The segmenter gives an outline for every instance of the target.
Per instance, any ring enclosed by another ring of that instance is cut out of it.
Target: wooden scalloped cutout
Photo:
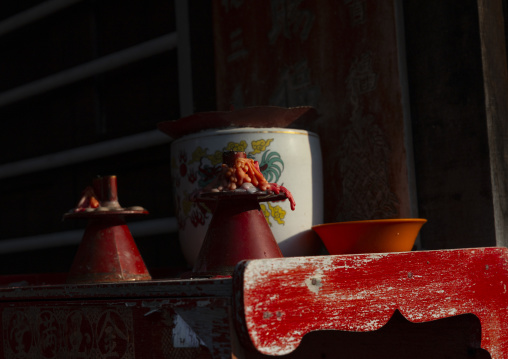
[[[508,299],[506,295],[508,279],[508,248],[482,248],[394,253],[304,257],[256,260],[241,262],[237,267],[234,281],[237,292],[235,306],[239,321],[238,331],[240,340],[246,345],[250,344],[262,354],[279,356],[287,355],[296,349],[305,334],[315,331],[328,330],[370,332],[382,328],[397,310],[411,323],[422,323],[465,314],[475,314],[481,322],[481,347],[489,352],[493,358],[507,358],[508,344],[505,334],[508,330]]]

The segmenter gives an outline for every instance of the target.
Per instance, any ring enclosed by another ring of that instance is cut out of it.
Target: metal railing
[[[177,48],[177,33],[171,33],[118,52],[97,59],[92,61],[60,72],[18,87],[4,92],[0,94],[0,107],[41,94],[55,89],[64,86],[113,70],[125,65]]]
[[[190,66],[190,52],[187,4],[185,0],[176,0],[175,5],[177,21],[177,32],[171,33],[97,59],[0,93],[0,107],[30,98],[69,84],[110,71],[125,65],[168,51],[178,49],[180,106],[182,115],[192,112],[192,90]],[[0,179],[32,173],[39,171],[63,166],[170,142],[170,137],[155,130],[125,137],[32,158],[16,162],[0,165]],[[0,240],[0,253],[12,253],[65,245],[75,245],[82,239],[83,230],[77,230]],[[50,0],[15,15],[0,22],[0,37],[66,8],[82,0]],[[178,231],[177,220],[173,217],[128,223],[133,236],[143,236],[174,232]]]

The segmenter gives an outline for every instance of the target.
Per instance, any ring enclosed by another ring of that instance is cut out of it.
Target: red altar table
[[[170,279],[133,282],[93,284],[59,284],[57,279],[50,283],[49,277],[3,277],[0,292],[0,306],[2,333],[0,355],[6,358],[68,358],[73,357],[118,358],[266,358],[271,356],[286,358],[374,358],[508,358],[508,300],[506,285],[508,281],[508,248],[477,248],[436,251],[421,251],[402,253],[281,258],[240,262],[232,278],[198,279]]]

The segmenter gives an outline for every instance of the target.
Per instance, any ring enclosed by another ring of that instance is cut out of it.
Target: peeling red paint
[[[482,336],[481,346],[495,358],[508,358],[508,341],[504,338],[508,330],[508,300],[506,285],[508,281],[508,248],[480,248],[469,249],[362,255],[306,257],[248,261],[239,266],[235,283],[242,283],[241,293],[236,296],[242,333],[240,337],[248,341],[264,355],[284,355],[294,350],[306,333],[317,330],[330,329],[361,332],[377,330],[386,324],[397,309],[411,322],[419,323],[469,313],[475,314],[481,320]],[[272,313],[282,313],[278,317]]]
[[[0,310],[3,335],[0,348],[0,356],[11,357],[60,355],[64,357],[94,352],[108,355],[101,343],[101,330],[116,330],[118,335],[116,344],[124,358],[163,357],[179,357],[182,350],[192,351],[193,357],[204,354],[217,358],[231,358],[231,332],[245,346],[253,347],[266,355],[284,355],[294,350],[307,333],[327,329],[362,332],[373,331],[383,327],[397,311],[411,322],[418,323],[469,313],[476,315],[481,325],[481,344],[479,334],[474,344],[487,350],[493,358],[508,358],[508,341],[504,335],[508,330],[508,248],[479,248],[454,250],[361,255],[279,258],[239,262],[233,278],[185,280],[180,279],[125,283],[35,285],[18,276],[2,281],[24,283],[14,287],[0,287]],[[176,318],[181,318],[192,332],[176,331]],[[52,338],[42,336],[47,328],[63,346],[50,346]],[[72,332],[78,338],[93,337],[89,342],[69,342]],[[195,340],[189,345],[175,346],[175,340]],[[49,278],[38,278],[47,284],[56,282]],[[152,348],[150,354],[142,348]],[[231,321],[236,331],[232,332]]]

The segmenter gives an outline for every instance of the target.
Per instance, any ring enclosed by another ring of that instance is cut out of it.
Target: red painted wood
[[[402,253],[309,257],[257,260],[242,262],[238,267],[234,281],[236,288],[235,308],[240,338],[244,344],[251,344],[264,355],[281,355],[289,353],[297,347],[305,334],[312,331],[329,329],[364,332],[377,330],[387,323],[397,309],[411,322],[420,323],[467,313],[475,314],[480,320],[482,328],[481,347],[487,350],[493,358],[508,358],[508,298],[506,286],[508,282],[508,248],[480,248],[440,251],[422,251]]]
[[[288,358],[309,358],[317,344],[321,353],[334,354],[337,343],[364,346],[366,338],[370,338],[370,346],[363,351],[370,353],[385,349],[396,354],[402,350],[391,350],[389,345],[399,345],[398,329],[406,333],[406,348],[419,352],[410,344],[421,345],[420,338],[436,338],[436,331],[452,337],[440,339],[441,347],[449,346],[458,350],[483,347],[494,358],[507,358],[508,346],[505,334],[508,330],[508,301],[505,284],[508,280],[508,248],[481,248],[474,249],[402,253],[269,259],[246,261],[237,266],[234,278],[187,280],[160,280],[112,283],[33,285],[33,278],[18,276],[0,278],[0,324],[1,328],[0,357],[66,357],[83,355],[104,358],[122,354],[123,358],[197,357],[230,358],[232,353],[230,313],[234,313],[239,324],[237,332],[243,345],[253,346],[261,352],[249,352],[248,357],[256,358],[293,352]],[[56,280],[45,276],[36,281],[48,283]],[[470,312],[479,318],[476,322],[472,316],[459,316]],[[340,352],[346,357],[351,352],[350,348]],[[402,316],[415,323],[430,322],[425,324],[406,323]],[[448,317],[453,321],[433,321]],[[353,334],[370,334],[364,338]],[[402,315],[392,316],[398,309]],[[231,311],[232,301],[236,308]]]
[[[10,287],[0,287],[0,357],[5,358],[115,358],[231,358],[230,332],[231,279],[181,280],[82,284],[34,285],[23,285],[26,281],[13,282],[4,277],[3,283],[10,283]]]
[[[125,208],[121,207],[118,201],[117,186],[117,176],[112,176],[96,177],[93,182],[93,189],[89,186],[83,191],[83,195],[76,208],[65,214],[63,218],[87,218],[89,221],[67,278],[68,283],[83,283],[146,280],[150,280],[151,276],[148,271],[125,221],[125,217],[149,214],[143,207],[133,207]]]
[[[150,280],[151,277],[148,271],[126,223],[122,215],[113,215],[108,215],[91,217],[87,226],[77,253],[75,257],[67,280],[72,283],[85,282],[110,282],[117,281]]]
[[[197,358],[230,358],[229,320],[228,315],[229,298],[206,298],[175,298],[162,300],[132,299],[42,302],[42,301],[16,302],[2,308],[0,358],[122,358],[126,359],[143,358]]]
[[[379,330],[368,332],[359,332],[328,330],[313,331],[305,335],[297,348],[289,354],[282,357],[261,354],[254,350],[236,350],[235,354],[238,358],[247,359],[272,359],[276,358],[293,359],[320,359],[327,358],[356,359],[360,358],[393,359],[492,359],[487,351],[479,348],[481,340],[481,329],[480,320],[474,314],[465,314],[423,323],[410,323],[397,310],[387,323]]]
[[[85,283],[67,284],[63,283],[50,285],[58,280],[64,280],[65,276],[57,274],[55,279],[52,275],[48,274],[34,280],[32,276],[0,276],[0,281],[3,285],[0,289],[0,308],[7,303],[12,302],[45,301],[82,300],[86,301],[98,298],[110,299],[163,298],[191,297],[195,298],[208,297],[232,297],[232,278],[212,279],[199,279],[185,280],[175,279],[129,282],[101,283]],[[40,285],[31,284],[36,282]]]
[[[236,264],[243,259],[276,258],[283,256],[261,210],[257,197],[240,195],[237,199],[235,195],[226,194],[218,200],[211,222],[193,271],[197,274],[216,275],[232,275]]]

